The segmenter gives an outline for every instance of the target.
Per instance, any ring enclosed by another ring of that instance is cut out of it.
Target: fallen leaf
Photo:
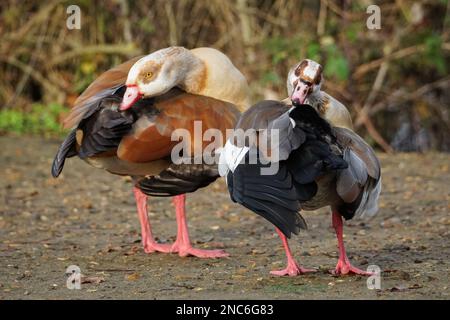
[[[418,289],[422,288],[423,286],[419,284],[414,284],[410,286],[402,285],[395,286],[389,289],[387,290],[391,292],[396,292],[409,290]]]
[[[94,276],[89,277],[87,276],[81,275],[81,283],[84,284],[99,284],[105,281],[104,277]]]
[[[221,249],[225,248],[225,244],[222,242],[208,242],[205,246],[205,247],[210,248]]]
[[[140,250],[140,247],[136,246],[133,246],[129,249],[131,250],[126,251],[124,254],[125,256],[129,256],[134,255]]]
[[[141,276],[137,273],[131,273],[133,274],[126,275],[125,278],[126,280],[131,281],[135,281],[139,279],[140,277]]]
[[[197,244],[201,244],[211,242],[213,239],[214,241],[214,236],[212,235],[208,235],[210,236],[206,236],[196,241]]]
[[[396,292],[403,291],[407,290],[407,287],[403,285],[398,285],[400,286],[395,286],[387,290],[391,292]]]

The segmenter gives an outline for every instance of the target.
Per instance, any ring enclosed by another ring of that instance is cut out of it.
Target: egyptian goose
[[[202,135],[209,129],[218,129],[222,133],[233,128],[241,111],[247,106],[248,88],[246,79],[224,54],[212,48],[200,48],[189,50],[182,47],[169,47],[143,57],[135,58],[105,72],[91,84],[77,100],[71,112],[65,120],[65,127],[73,128],[58,150],[52,166],[52,174],[55,178],[61,173],[66,158],[76,155],[95,167],[104,169],[112,174],[132,176],[134,184],[133,190],[141,226],[142,242],[146,253],[159,252],[176,252],[181,256],[190,255],[203,258],[228,256],[223,250],[201,250],[191,247],[185,214],[185,193],[192,192],[213,182],[218,176],[217,165],[209,165],[202,161],[174,162],[171,154],[178,142],[177,129],[187,130],[191,135],[188,141],[186,154],[178,154],[185,159],[194,157],[203,146]],[[147,213],[147,196],[174,196],[178,229],[176,241],[173,245],[157,243],[153,236]],[[194,134],[194,121],[201,121],[201,134]]]
[[[380,167],[378,159],[372,149],[355,132],[343,127],[333,127],[310,105],[294,103],[292,109],[282,102],[266,100],[258,103],[243,113],[236,127],[234,135],[227,141],[220,156],[219,171],[226,179],[231,199],[265,218],[275,225],[283,243],[287,258],[287,266],[284,270],[271,271],[275,275],[287,275],[292,276],[316,270],[303,268],[294,260],[286,238],[306,227],[306,223],[298,210],[315,210],[329,205],[332,210],[332,223],[337,235],[339,250],[339,259],[333,273],[337,275],[350,273],[369,274],[351,265],[347,257],[343,241],[343,223],[342,218],[369,217],[377,212],[377,203],[381,187]],[[256,130],[256,138],[236,137],[243,132],[249,137],[252,130]],[[278,134],[272,136],[271,131]]]
[[[320,115],[328,121],[334,126],[347,128],[353,131],[352,119],[348,110],[342,103],[327,93],[321,90],[323,82],[323,67],[318,63],[309,59],[304,59],[290,69],[287,79],[287,89],[289,98],[283,101],[288,104],[291,104],[291,101],[297,104],[301,104],[305,103],[311,105],[318,111]]]

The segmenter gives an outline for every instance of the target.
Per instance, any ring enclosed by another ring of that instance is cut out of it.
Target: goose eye
[[[145,75],[146,79],[150,79],[153,75],[153,73],[151,72],[147,72]]]
[[[311,82],[301,79],[301,82],[308,86],[311,86],[313,84]]]

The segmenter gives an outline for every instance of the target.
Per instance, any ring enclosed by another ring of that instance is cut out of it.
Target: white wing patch
[[[220,176],[226,176],[231,169],[232,173],[241,162],[244,158],[247,153],[248,153],[249,149],[248,147],[238,147],[234,145],[228,140],[225,145],[220,151],[220,155],[219,160],[218,169]]]

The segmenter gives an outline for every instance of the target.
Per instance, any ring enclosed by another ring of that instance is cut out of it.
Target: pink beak
[[[307,98],[310,87],[310,86],[300,81],[299,81],[291,96],[291,101],[295,104],[303,104]]]
[[[123,111],[128,109],[133,106],[135,102],[139,100],[142,96],[142,95],[139,91],[138,87],[135,85],[129,85],[131,86],[127,86],[127,88],[125,94],[124,94],[122,102],[120,106],[120,110]]]

